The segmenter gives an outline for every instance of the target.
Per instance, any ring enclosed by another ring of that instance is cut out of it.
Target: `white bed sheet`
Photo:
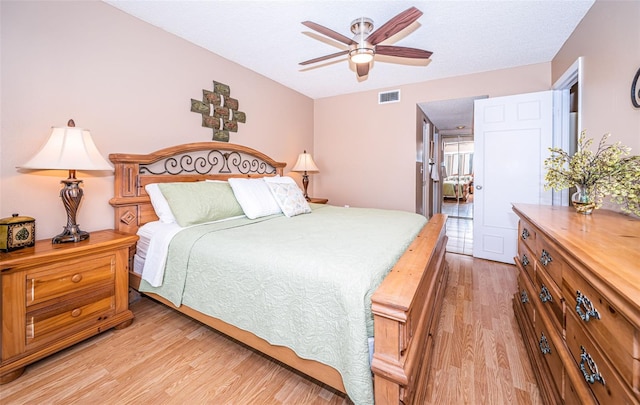
[[[141,274],[141,277],[155,287],[162,285],[167,253],[169,245],[174,235],[184,228],[180,227],[177,223],[164,223],[159,221],[155,221],[146,224],[139,228],[138,233],[139,239],[134,260],[134,267],[135,271]]]

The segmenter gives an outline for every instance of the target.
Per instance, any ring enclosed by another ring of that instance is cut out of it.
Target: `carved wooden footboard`
[[[433,335],[439,316],[447,274],[445,258],[446,237],[445,232],[446,216],[439,214],[431,218],[374,294],[372,299],[375,325],[375,353],[372,367],[374,378],[376,404],[419,404],[425,392],[433,343]],[[114,208],[116,230],[134,234],[141,225],[158,219],[143,186],[150,183],[216,179],[225,180],[231,177],[257,177],[281,175],[286,164],[278,162],[251,148],[227,143],[203,142],[175,146],[146,155],[114,154],[109,156],[115,167],[115,196],[109,201]],[[280,346],[273,346],[253,334],[184,306],[175,307],[159,296],[147,294],[152,297],[199,321],[340,391],[345,392],[340,374],[333,368],[321,363],[300,358],[290,349]],[[132,271],[130,275],[130,286],[135,289],[139,287],[140,276]]]
[[[374,294],[372,298],[372,309],[374,314],[375,346],[372,368],[374,375],[375,396],[377,404],[423,404],[426,393],[434,337],[448,276],[448,267],[444,257],[447,239],[445,232],[446,215],[438,214],[432,217]]]

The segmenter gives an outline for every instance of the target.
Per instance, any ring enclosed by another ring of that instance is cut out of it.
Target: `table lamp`
[[[69,170],[69,178],[61,181],[64,185],[60,192],[60,196],[64,205],[67,216],[67,225],[63,228],[63,232],[52,239],[52,243],[78,242],[89,238],[89,233],[81,230],[76,222],[76,214],[83,195],[83,190],[79,186],[82,181],[76,178],[76,170],[90,171],[97,170],[104,170],[113,171],[113,167],[100,153],[93,142],[89,130],[76,127],[73,120],[69,120],[66,127],[53,127],[49,139],[36,155],[19,168],[26,169]]]
[[[309,200],[310,198],[308,197],[307,190],[309,182],[308,175],[309,172],[316,173],[320,171],[313,160],[312,156],[305,151],[299,155],[296,163],[292,169],[292,171],[297,172],[303,172],[302,178],[304,190],[304,195],[305,199]]]

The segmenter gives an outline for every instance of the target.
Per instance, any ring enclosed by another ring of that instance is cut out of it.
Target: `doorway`
[[[447,234],[449,238],[446,251],[468,255],[472,255],[473,249],[473,218],[474,214],[473,173],[473,158],[474,146],[473,135],[443,136],[443,160],[442,165],[444,176],[442,182],[442,198],[441,205],[442,213],[448,214],[447,227]]]
[[[443,137],[444,148],[443,161],[443,170],[445,174],[442,184],[443,189],[442,196],[442,212],[454,218],[473,219],[473,164],[474,142],[472,134],[463,136],[447,136]]]
[[[448,215],[447,226],[448,245],[447,252],[471,255],[473,250],[473,218],[474,212],[473,155],[474,151],[473,116],[474,100],[488,96],[478,96],[466,98],[428,102],[418,104],[421,121],[430,125],[420,127],[422,143],[418,142],[416,148],[428,148],[422,152],[422,156],[428,156],[429,167],[428,180],[416,178],[416,183],[421,180],[427,189],[421,191],[418,186],[418,193],[425,192],[424,201],[430,203],[423,205],[428,217],[441,212]]]

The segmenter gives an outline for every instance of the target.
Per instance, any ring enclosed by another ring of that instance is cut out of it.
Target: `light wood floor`
[[[11,383],[0,386],[0,404],[278,404],[352,404],[349,400],[242,346],[198,323],[145,297],[131,306],[136,318],[132,326],[120,331],[111,330],[29,366],[23,376]],[[438,333],[435,342],[435,359],[430,378],[429,404],[537,404],[541,401],[513,314],[510,300],[516,288],[516,267],[474,259],[467,256],[448,254],[450,275]]]

